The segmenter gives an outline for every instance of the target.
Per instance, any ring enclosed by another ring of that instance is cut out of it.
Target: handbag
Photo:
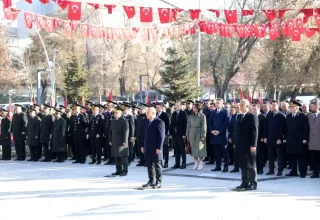
[[[190,154],[191,156],[191,150],[190,141],[187,141],[186,146],[186,154]]]

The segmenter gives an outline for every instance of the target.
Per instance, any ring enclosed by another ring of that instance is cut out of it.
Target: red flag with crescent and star
[[[133,6],[123,6],[125,12],[128,18],[129,19],[133,18],[135,16],[136,10],[135,12],[135,7]]]
[[[152,7],[140,7],[140,21],[143,22],[153,22],[153,11]]]
[[[24,12],[24,23],[26,28],[32,29],[33,25],[33,14],[26,12]]]
[[[81,2],[74,2],[70,1],[69,3],[68,1],[68,19],[73,20],[80,20],[81,18]]]

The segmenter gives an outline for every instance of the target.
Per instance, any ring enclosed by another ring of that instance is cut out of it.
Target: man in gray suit
[[[318,178],[319,176],[320,156],[320,144],[319,146],[320,140],[320,123],[319,106],[319,102],[318,100],[310,103],[310,110],[311,114],[308,115],[309,129],[310,130],[309,135],[309,144],[308,142],[311,158],[311,166],[313,169],[313,173],[310,178]]]

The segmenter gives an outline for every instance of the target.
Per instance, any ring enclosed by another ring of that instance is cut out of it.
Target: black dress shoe
[[[270,170],[265,174],[268,175],[274,175],[276,173],[272,170]]]
[[[121,176],[124,177],[122,176],[127,176],[127,172],[123,172],[119,175]]]
[[[141,163],[139,163],[135,166],[139,167],[143,167],[145,165]]]
[[[221,167],[217,167],[211,170],[211,171],[215,172],[216,171],[221,171]]]
[[[186,169],[186,164],[182,164],[180,167],[180,169]]]
[[[115,162],[113,161],[109,164],[111,165],[115,165]]]
[[[319,178],[319,173],[314,173],[309,177],[312,178]]]
[[[228,172],[228,168],[225,168],[221,171],[224,172]]]
[[[205,164],[210,165],[214,164],[214,161],[212,160],[210,160]]]
[[[80,164],[85,164],[86,161],[81,161]]]
[[[57,159],[52,162],[55,162],[56,163],[60,161],[61,160]]]
[[[131,166],[131,162],[128,162],[128,166]]]
[[[93,161],[89,163],[91,165],[96,163],[96,160],[93,160]]]
[[[245,191],[245,189],[249,186],[246,186],[242,184],[241,185],[236,187],[236,190],[241,191]]]
[[[168,168],[168,163],[167,163],[165,164],[164,164],[163,168]]]
[[[111,175],[116,176],[116,175],[120,175],[122,173],[120,172],[114,172],[116,173],[112,173]]]
[[[252,184],[249,185],[249,186],[245,188],[246,191],[255,190],[258,188],[254,185]]]
[[[259,170],[258,169],[257,174],[263,174],[263,170]]]
[[[143,185],[142,187],[146,188],[151,187],[155,186],[154,185],[154,183],[150,181],[148,183]]]
[[[38,159],[34,159],[33,162],[38,162],[40,160]]]
[[[157,182],[155,182],[157,183],[153,185],[153,189],[157,189],[161,188],[161,183]]]
[[[171,166],[171,169],[179,169],[180,167],[180,166],[176,164],[176,166],[175,164],[172,168]]]
[[[206,156],[204,160],[202,161],[206,162],[210,161],[209,160],[208,156],[207,158]]]
[[[20,161],[20,159],[14,159],[14,161]]]
[[[289,172],[288,174],[285,174],[285,176],[298,176],[298,174],[297,173],[293,173]]]
[[[72,162],[72,164],[75,164],[80,163],[80,162],[76,160],[77,161]]]
[[[76,160],[76,157],[74,156],[69,160]]]
[[[96,165],[100,165],[101,163],[101,161],[99,159],[96,163]]]
[[[102,161],[107,161],[107,159],[105,158],[103,158]]]
[[[28,159],[30,160],[26,160],[29,162],[35,160],[32,158]]]
[[[57,162],[62,163],[66,162],[65,161],[64,159],[61,159]]]
[[[300,174],[300,178],[305,178],[306,176],[306,174]]]
[[[283,175],[282,171],[278,171],[277,176],[282,176]]]
[[[46,159],[42,159],[44,160],[40,160],[40,162],[48,162],[48,160]]]
[[[230,173],[234,173],[239,172],[239,169],[238,168],[234,168],[234,169],[230,171]]]

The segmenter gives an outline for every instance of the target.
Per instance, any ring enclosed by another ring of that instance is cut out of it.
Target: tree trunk
[[[291,100],[296,100],[297,94],[298,96],[299,89],[296,85],[295,87],[291,94]]]

